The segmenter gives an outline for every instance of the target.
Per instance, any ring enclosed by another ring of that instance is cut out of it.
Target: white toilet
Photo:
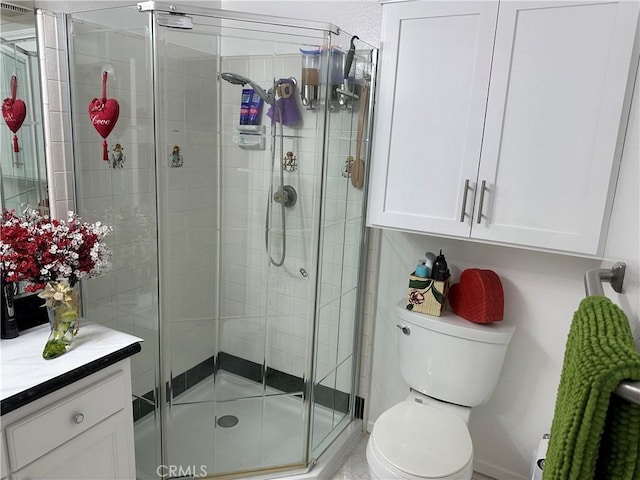
[[[487,402],[497,385],[507,348],[512,336],[515,326],[504,321],[490,324],[475,324],[447,311],[440,317],[434,317],[406,310],[406,302],[402,301],[397,305],[399,339],[398,344],[401,373],[410,390],[408,398],[384,412],[376,421],[367,445],[366,455],[371,479],[439,479],[437,480],[471,479],[473,468],[473,448],[467,425],[471,408]]]

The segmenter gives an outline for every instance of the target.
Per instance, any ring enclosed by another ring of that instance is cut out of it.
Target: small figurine
[[[177,167],[181,167],[183,164],[183,158],[181,154],[180,153],[180,147],[176,145],[174,145],[172,152],[170,156],[171,168]]]
[[[124,148],[118,143],[113,147],[113,152],[111,155],[111,167],[115,169],[119,169],[123,168],[126,158],[125,154],[123,152]]]
[[[349,178],[351,177],[351,168],[353,164],[354,160],[353,156],[349,155],[342,168],[341,169],[341,173],[342,177]]]
[[[284,171],[291,172],[295,172],[297,169],[297,163],[298,161],[297,156],[295,156],[292,151],[288,151],[283,159],[283,165]]]

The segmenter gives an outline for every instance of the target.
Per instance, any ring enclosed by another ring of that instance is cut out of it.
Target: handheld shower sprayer
[[[248,78],[238,74],[229,72],[220,73],[220,77],[224,80],[232,84],[237,85],[245,86],[247,84],[263,99],[266,104],[272,105],[275,100],[275,96],[272,88],[266,91],[252,80]]]
[[[272,178],[275,171],[276,160],[276,123],[280,125],[280,160],[278,161],[279,167],[279,186],[277,191],[274,195],[273,188],[273,180],[270,182],[265,219],[265,248],[269,257],[270,263],[278,268],[284,264],[286,256],[286,229],[285,206],[292,207],[295,203],[295,198],[287,206],[285,196],[291,197],[291,192],[286,189],[284,183],[284,168],[282,160],[283,156],[283,126],[282,121],[274,122],[272,118],[271,127],[272,144],[271,147],[271,170]],[[250,79],[239,74],[228,72],[222,72],[219,77],[234,85],[244,86],[248,84],[264,101],[266,104],[273,105],[278,112],[277,118],[282,118],[282,114],[279,103],[275,99],[275,91],[274,87],[270,88],[266,91]],[[281,251],[279,260],[275,260],[272,255],[270,245],[271,217],[272,199],[280,204],[281,222],[282,233],[281,234]],[[275,195],[279,200],[274,198]]]

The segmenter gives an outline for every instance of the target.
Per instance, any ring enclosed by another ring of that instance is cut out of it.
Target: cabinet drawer
[[[7,445],[12,472],[21,468],[124,408],[126,402],[123,394],[126,390],[126,377],[124,372],[120,371],[61,400],[37,413],[24,418],[6,427]]]

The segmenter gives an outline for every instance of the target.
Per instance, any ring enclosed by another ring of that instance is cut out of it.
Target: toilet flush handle
[[[399,324],[395,325],[400,329],[401,329],[404,334],[406,335],[410,335],[411,331],[409,327],[407,326],[403,326]]]

